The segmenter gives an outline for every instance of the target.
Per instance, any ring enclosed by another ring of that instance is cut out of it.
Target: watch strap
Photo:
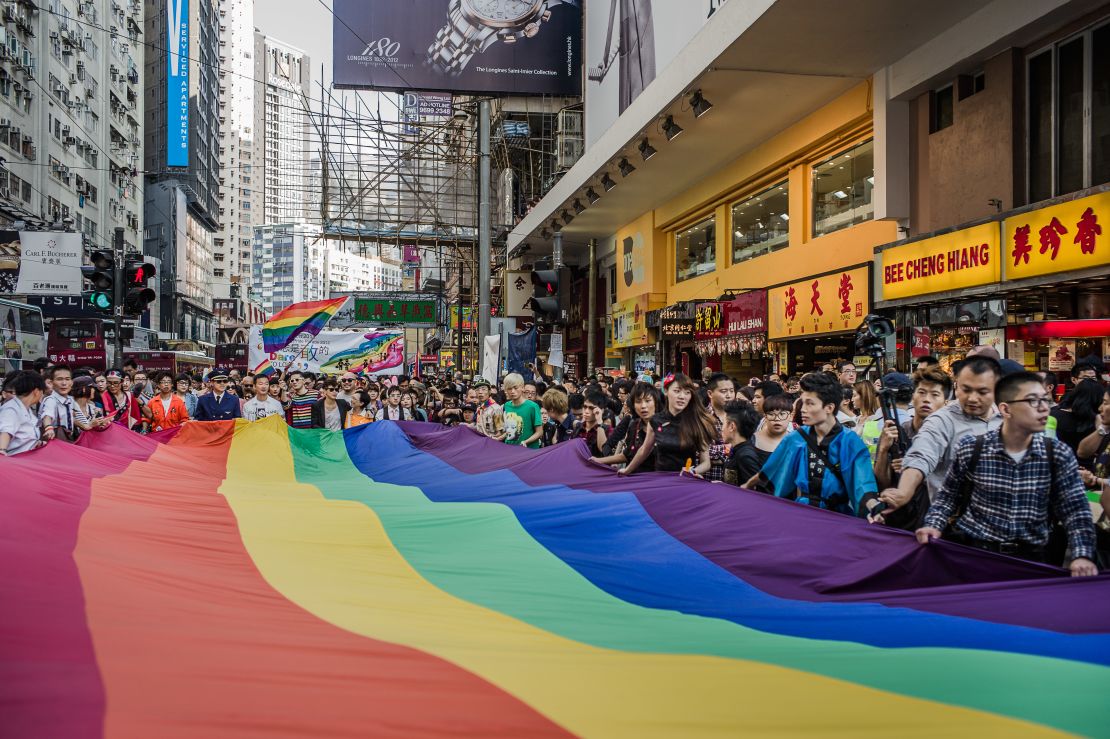
[[[428,49],[428,63],[436,69],[452,76],[458,76],[465,68],[474,55],[482,50],[491,43],[495,37],[494,29],[486,27],[476,27],[463,16],[459,0],[453,0],[448,10],[449,22],[437,32],[435,40]]]

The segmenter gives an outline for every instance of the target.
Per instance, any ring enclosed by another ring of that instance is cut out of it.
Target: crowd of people
[[[216,368],[203,377],[146,371],[135,365],[103,372],[43,363],[4,377],[0,424],[0,452],[20,454],[55,439],[70,441],[116,424],[139,433],[163,431],[188,422],[280,416],[293,428],[338,430],[381,421],[416,421],[469,428],[501,443],[537,448],[582,439],[594,463],[628,476],[650,471],[696,477],[915,532],[921,544],[942,537],[976,548],[1067,567],[1076,576],[1095,575],[1110,532],[1106,514],[1095,523],[1087,492],[1110,493],[1110,399],[1100,359],[1087,358],[1074,367],[1066,389],[1052,372],[1030,372],[987,347],[976,347],[948,373],[933,356],[917,359],[912,376],[898,372],[864,378],[853,362],[840,362],[797,377],[772,374],[740,381],[724,373],[705,371],[697,381],[683,374],[551,380],[529,364],[529,378],[511,372],[495,387],[485,379],[447,373],[424,378],[376,377],[350,372],[335,376],[296,371],[258,376]]]

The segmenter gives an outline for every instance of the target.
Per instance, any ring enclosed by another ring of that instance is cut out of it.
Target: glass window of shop
[[[788,225],[788,183],[783,181],[734,205],[732,209],[732,263],[738,263],[765,254],[788,245],[789,240]]]
[[[1097,289],[1091,292],[1055,291],[1023,291],[1008,299],[1008,323],[1011,329],[1007,345],[1008,355],[1022,362],[1028,369],[1055,371],[1062,386],[1067,384],[1066,379],[1071,378],[1070,369],[1077,360],[1093,356],[1102,359],[1110,354],[1110,337],[1070,336],[1063,332],[1045,336],[1038,335],[1036,327],[1043,322],[1057,321],[1074,322],[1081,325],[1084,321],[1104,319],[1110,312],[1110,294]]]
[[[715,271],[716,261],[716,236],[715,217],[711,217],[675,234],[676,274],[676,282],[680,282],[697,276]]]
[[[1005,300],[979,300],[903,309],[896,318],[896,324],[904,329],[903,352],[899,357],[899,362],[906,366],[911,366],[913,359],[930,354],[937,357],[946,371],[950,370],[953,363],[964,358],[969,350],[980,344],[1001,344],[1004,337],[1007,320]]]
[[[872,195],[874,183],[873,141],[869,140],[813,166],[814,220],[814,237],[829,233],[872,219],[874,210]]]
[[[1027,58],[1028,192],[1028,200],[1033,202],[1065,194],[1110,181],[1110,139],[1104,134],[1110,127],[1110,22],[1086,30],[1046,49],[1039,50]]]

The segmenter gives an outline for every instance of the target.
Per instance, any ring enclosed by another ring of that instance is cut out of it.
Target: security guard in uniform
[[[214,368],[209,375],[208,379],[212,384],[212,392],[201,396],[197,403],[194,419],[200,421],[211,421],[237,419],[241,417],[241,409],[240,398],[226,391],[229,379],[228,372],[225,368]]]

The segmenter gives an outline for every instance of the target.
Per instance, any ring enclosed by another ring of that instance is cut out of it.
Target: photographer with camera
[[[884,377],[885,388],[894,391],[900,417],[904,401],[908,399],[913,411],[912,417],[895,422],[887,420],[877,447],[874,468],[876,479],[880,487],[884,489],[895,485],[903,467],[903,457],[927,418],[944,406],[952,387],[951,378],[937,365],[928,366],[915,372],[911,384],[908,378],[900,373],[891,373]],[[910,503],[897,510],[886,513],[881,520],[889,526],[912,531],[919,527],[929,504],[928,487],[923,483],[917,486]]]
[[[1002,420],[994,403],[994,387],[1002,375],[998,361],[985,356],[975,356],[958,363],[956,370],[956,402],[945,406],[928,417],[922,425],[904,459],[902,473],[897,486],[885,489],[880,497],[892,511],[909,504],[917,488],[923,481],[927,482],[930,499],[934,499],[943,486],[954,456],[958,441],[965,436],[980,436],[1001,426]]]

